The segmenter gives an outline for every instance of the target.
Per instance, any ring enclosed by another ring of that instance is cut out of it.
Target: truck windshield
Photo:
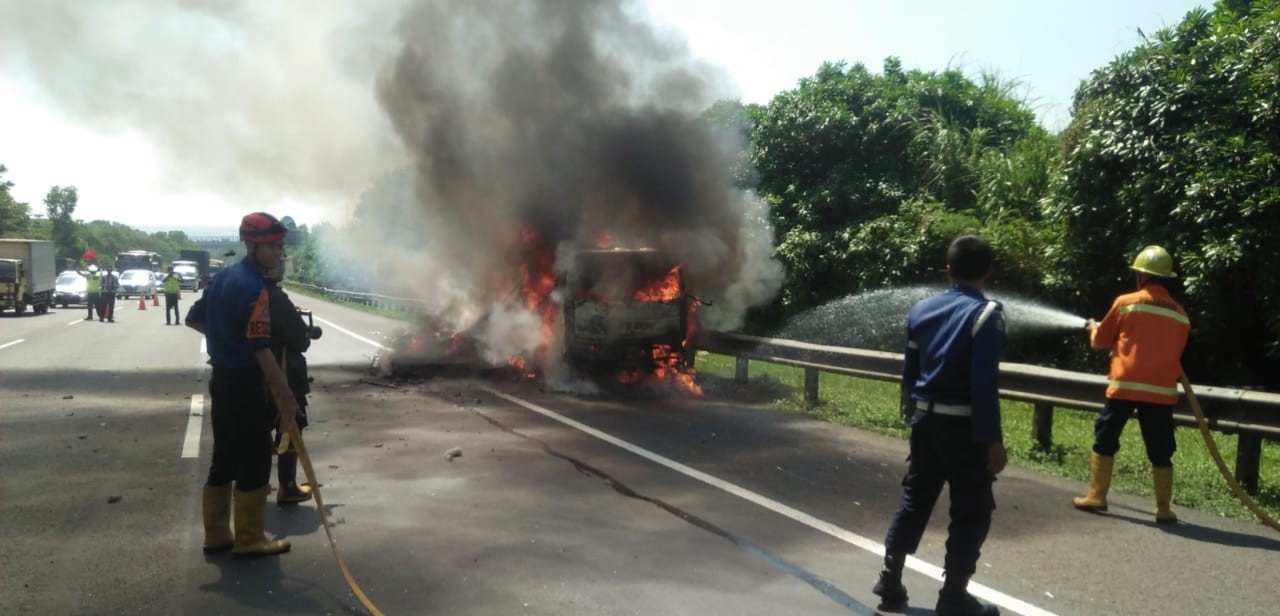
[[[17,273],[16,263],[9,261],[0,261],[0,282],[12,282],[16,281]]]

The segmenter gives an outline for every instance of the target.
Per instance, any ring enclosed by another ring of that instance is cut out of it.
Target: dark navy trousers
[[[1172,406],[1109,398],[1095,423],[1095,439],[1093,451],[1104,456],[1114,456],[1120,448],[1120,437],[1125,426],[1129,419],[1136,411],[1148,457],[1153,467],[1172,467],[1172,454],[1176,451],[1176,445]]]
[[[261,370],[256,366],[236,369],[213,366],[209,387],[211,398],[211,421],[214,438],[212,458],[206,485],[217,487],[233,481],[238,491],[251,491],[269,484],[272,461],[272,431],[273,415],[268,402],[266,385]]]
[[[950,486],[950,518],[944,568],[949,576],[971,576],[975,571],[981,548],[987,536],[995,506],[992,485],[995,479],[987,469],[987,445],[971,442],[971,422],[969,418],[927,413],[913,425],[910,441],[910,454],[908,471],[902,482],[904,489],[901,503],[893,519],[885,541],[887,552],[891,554],[915,554],[944,483]]]

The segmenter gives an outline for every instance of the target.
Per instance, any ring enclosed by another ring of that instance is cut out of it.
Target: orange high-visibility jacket
[[[1158,284],[1148,284],[1137,291],[1119,296],[1091,336],[1092,347],[1112,349],[1106,398],[1170,405],[1176,404],[1178,397],[1177,382],[1181,373],[1181,358],[1189,334],[1190,324],[1185,310],[1171,298],[1167,290]]]

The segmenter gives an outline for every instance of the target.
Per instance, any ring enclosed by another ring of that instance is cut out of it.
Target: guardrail
[[[426,306],[426,302],[419,299],[333,289],[290,281],[286,281],[285,286],[294,287],[325,295],[341,301],[372,307],[392,312],[399,312],[412,313]]]
[[[892,382],[900,382],[903,354],[826,346],[781,339],[761,338],[741,334],[707,331],[700,332],[695,342],[697,349],[737,357],[735,379],[747,381],[751,360],[787,365],[804,369],[806,403],[815,404],[819,402],[818,375],[822,372]],[[1280,438],[1280,394],[1206,386],[1194,386],[1195,393],[1203,408],[1210,428],[1221,433],[1238,435],[1235,477],[1250,494],[1257,494],[1262,440]],[[1059,407],[1098,412],[1102,408],[1107,381],[1103,376],[1014,363],[1002,363],[1000,367],[1000,394],[1001,398],[1034,403],[1032,437],[1045,448],[1052,443],[1053,409]],[[1194,426],[1195,420],[1184,396],[1175,407],[1174,418],[1179,425]]]
[[[737,357],[736,378],[744,383],[748,378],[750,361],[755,360],[803,368],[805,376],[805,401],[816,405],[820,399],[818,374],[822,372],[875,380],[899,382],[903,354],[813,344],[783,339],[764,338],[726,332],[702,331],[694,342],[697,349]],[[1257,494],[1263,439],[1280,439],[1280,394],[1197,385],[1195,391],[1211,429],[1220,433],[1238,435],[1235,477],[1249,494]],[[1060,407],[1096,412],[1102,408],[1107,379],[1099,374],[1082,373],[1023,364],[1002,363],[1000,369],[1000,395],[1004,399],[1033,403],[1032,437],[1043,447],[1051,446],[1054,409]],[[286,284],[346,301],[396,312],[412,313],[426,306],[424,300],[332,289],[292,282]],[[1184,396],[1174,410],[1175,423],[1184,426],[1195,426],[1195,420]]]

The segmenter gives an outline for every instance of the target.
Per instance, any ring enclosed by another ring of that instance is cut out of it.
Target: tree
[[[62,187],[55,186],[50,189],[45,198],[45,202],[48,218],[52,226],[52,233],[56,251],[59,257],[78,258],[82,252],[76,242],[76,226],[73,216],[78,200],[78,190],[73,186]]]
[[[19,238],[28,236],[30,229],[30,207],[25,203],[17,202],[10,193],[13,183],[3,179],[3,175],[7,172],[7,168],[0,163],[0,237],[9,238]]]
[[[1213,13],[1194,9],[1175,27],[1162,30],[1096,73],[1076,92],[1072,123],[1062,137],[1063,166],[1044,209],[1062,236],[1048,278],[1063,299],[1100,315],[1115,294],[1133,288],[1126,264],[1145,244],[1160,244],[1173,252],[1193,327],[1191,346],[1184,357],[1189,373],[1222,384],[1280,385],[1280,255],[1275,248],[1280,242],[1280,109],[1276,97],[1280,67],[1280,0],[1256,0],[1219,3]]]
[[[936,279],[937,264],[955,233],[982,231],[987,224],[1013,228],[1040,217],[1036,204],[1045,192],[1053,164],[1054,140],[1035,124],[1034,114],[1013,95],[1011,85],[987,76],[977,83],[956,69],[940,72],[904,71],[899,60],[888,58],[882,75],[874,75],[862,65],[824,64],[813,77],[802,79],[796,89],[779,94],[766,107],[745,107],[752,120],[750,152],[759,179],[758,190],[772,205],[773,224],[779,236],[778,255],[790,273],[782,297],[784,316],[847,294],[884,286]],[[1036,276],[1020,271],[1018,280],[1037,280]],[[1019,234],[1040,241],[1041,234]]]

